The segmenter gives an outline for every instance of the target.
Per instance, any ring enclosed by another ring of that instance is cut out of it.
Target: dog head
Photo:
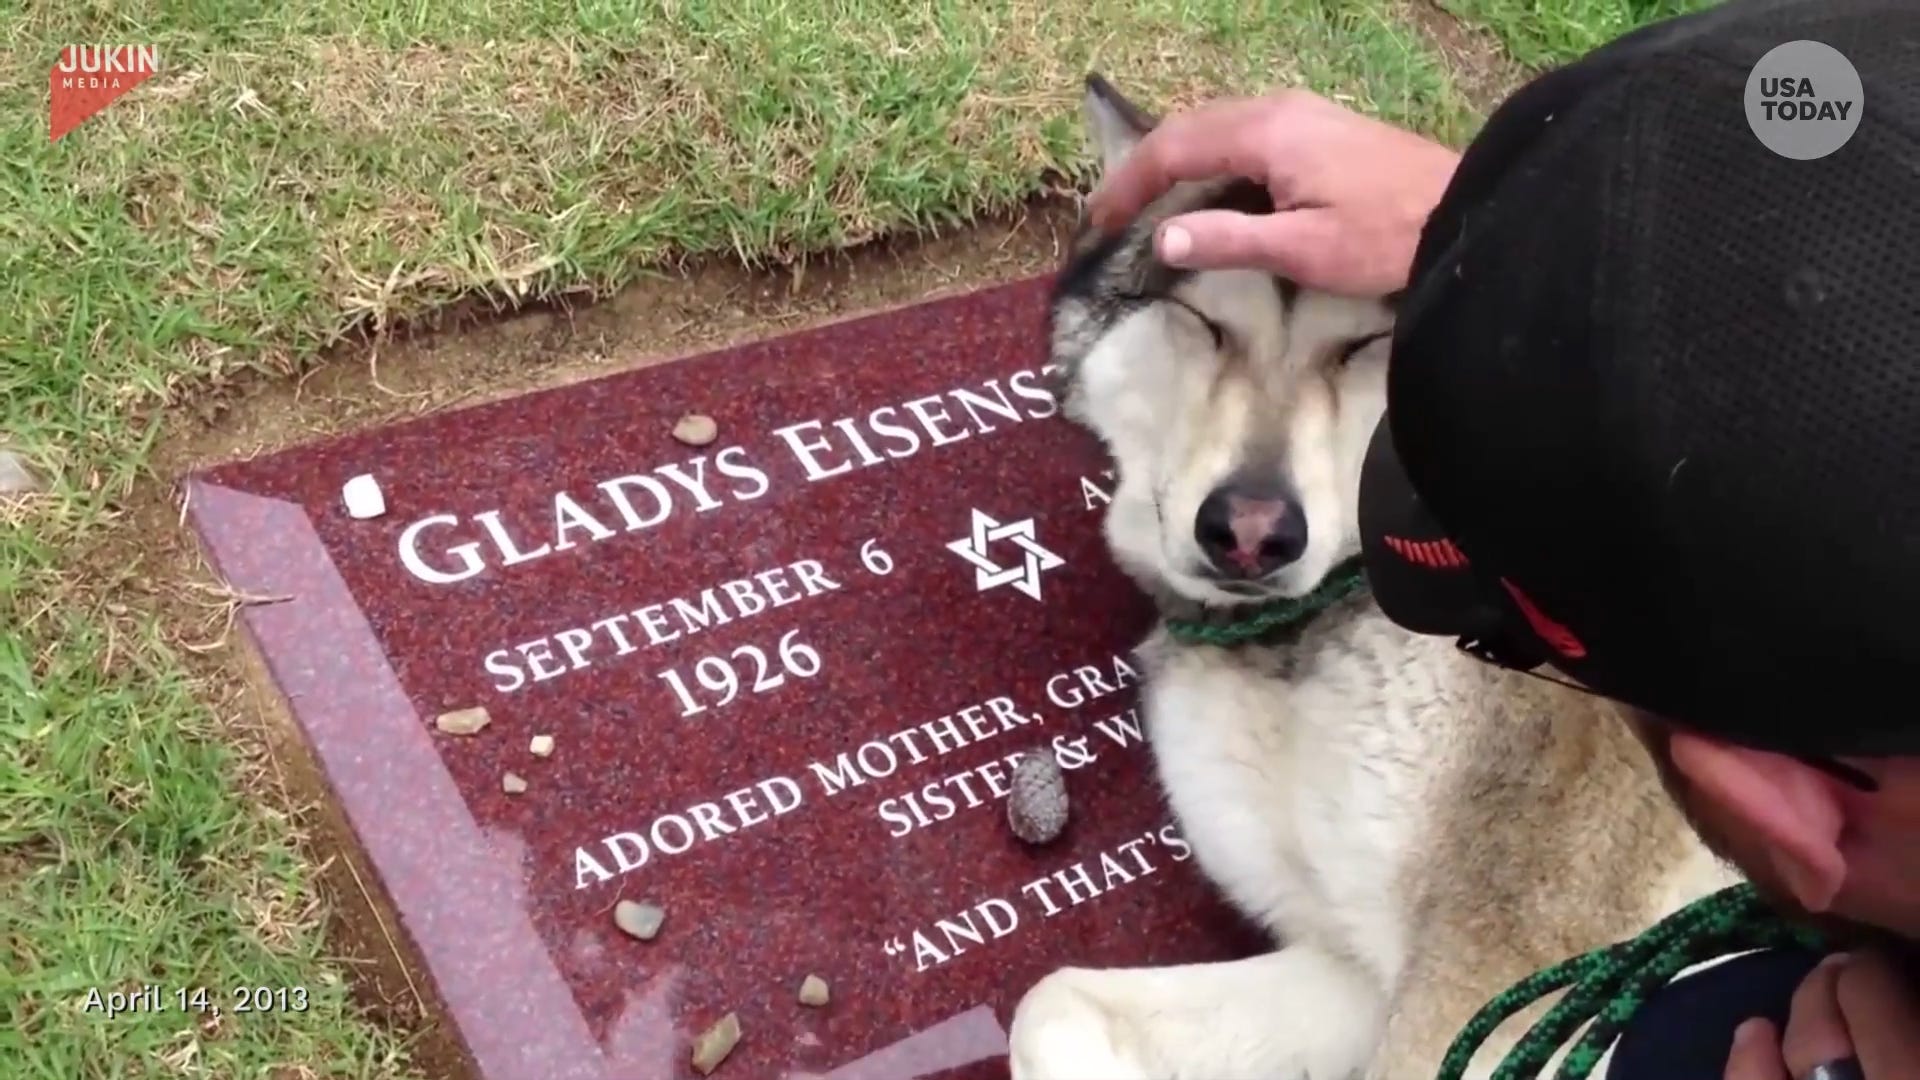
[[[1301,289],[1294,283],[1256,270],[1181,271],[1157,261],[1151,244],[1156,224],[1174,214],[1214,207],[1258,214],[1274,210],[1265,188],[1243,180],[1178,184],[1116,236],[1082,233],[1055,284],[1050,309],[1050,348],[1064,414],[1104,440],[1118,474],[1104,529],[1117,563],[1148,590],[1206,604],[1229,605],[1304,595],[1358,548],[1356,507],[1361,463],[1383,409],[1392,308],[1383,298],[1354,298]],[[1092,143],[1104,171],[1121,163],[1156,122],[1098,76],[1089,76],[1084,105]]]

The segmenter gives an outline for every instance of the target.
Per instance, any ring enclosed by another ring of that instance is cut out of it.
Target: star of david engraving
[[[1036,601],[1042,601],[1041,576],[1045,571],[1066,565],[1061,557],[1040,544],[1035,538],[1035,525],[1032,518],[1003,524],[977,508],[972,508],[970,534],[962,539],[948,542],[945,546],[975,568],[976,591],[981,592],[1003,586],[1009,586]],[[1004,568],[990,557],[989,548],[995,541],[1008,541],[1021,551],[1021,561],[1016,565]]]

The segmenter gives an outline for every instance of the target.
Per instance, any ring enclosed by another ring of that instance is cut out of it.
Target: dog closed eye
[[[1352,340],[1338,347],[1334,353],[1334,367],[1344,366],[1354,358],[1361,350],[1375,342],[1391,336],[1391,330],[1376,333]]]
[[[1174,297],[1166,297],[1167,301],[1180,307],[1191,313],[1206,329],[1212,337],[1215,349],[1220,349],[1225,346],[1227,339],[1226,331],[1223,325],[1210,318],[1193,305]]]
[[[1196,307],[1186,301],[1174,296],[1161,294],[1157,295],[1136,292],[1119,294],[1116,298],[1129,305],[1150,306],[1157,303],[1170,304],[1188,313],[1204,327],[1211,337],[1216,350],[1224,348],[1229,337],[1224,325],[1210,318]]]

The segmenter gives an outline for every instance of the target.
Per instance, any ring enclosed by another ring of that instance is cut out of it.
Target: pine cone
[[[1065,827],[1069,816],[1069,803],[1063,772],[1050,751],[1044,749],[1023,755],[1015,765],[1010,782],[1007,803],[1007,819],[1014,834],[1027,843],[1044,844],[1058,837]]]

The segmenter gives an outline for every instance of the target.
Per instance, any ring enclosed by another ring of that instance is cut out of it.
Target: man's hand
[[[1920,998],[1904,977],[1882,957],[1864,954],[1829,957],[1809,973],[1792,998],[1785,1035],[1780,1035],[1767,1020],[1752,1019],[1737,1029],[1723,1080],[1803,1080],[1817,1067],[1852,1058],[1858,1061],[1859,1074],[1867,1080],[1900,1080],[1920,1076]]]
[[[1459,156],[1441,144],[1359,114],[1307,91],[1290,90],[1263,97],[1220,101],[1169,117],[1152,130],[1090,197],[1087,209],[1094,224],[1108,232],[1120,227],[1176,182],[1234,175],[1265,184],[1281,212],[1257,217],[1219,209],[1179,215],[1162,223],[1155,240],[1160,260],[1183,268],[1254,267],[1284,275],[1306,286],[1353,294],[1383,294],[1404,287],[1421,229],[1457,166]]]

